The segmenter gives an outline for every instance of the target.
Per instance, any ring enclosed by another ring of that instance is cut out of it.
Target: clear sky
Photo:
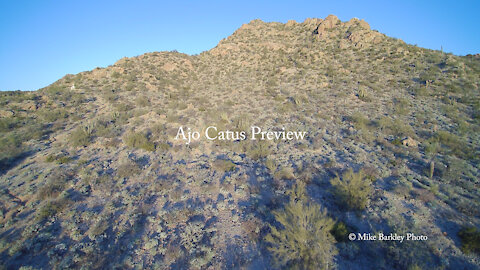
[[[301,22],[310,17],[324,18],[330,14],[336,14],[343,22],[355,16],[366,20],[372,28],[393,37],[399,38],[410,44],[438,50],[442,47],[444,51],[460,55],[480,53],[480,1],[448,1],[442,0],[432,1],[412,0],[394,1],[385,0],[381,1],[261,1],[257,0],[239,1],[150,1],[143,0],[131,1],[116,0],[112,1],[76,1],[0,0],[0,90],[34,90],[47,86],[65,75],[107,66],[125,56],[129,57],[155,51],[174,50],[190,54],[196,54],[214,47],[223,38],[227,37],[243,24],[257,18],[266,21],[286,22],[289,18]]]

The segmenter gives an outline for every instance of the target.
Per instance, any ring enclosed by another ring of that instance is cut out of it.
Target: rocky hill
[[[460,56],[413,46],[375,31],[364,20],[352,19],[346,23],[331,15],[324,19],[308,19],[303,22],[271,23],[255,20],[242,26],[212,49],[197,55],[188,55],[175,52],[155,52],[120,60],[111,66],[64,77],[46,88],[31,92],[0,92],[0,261],[5,269],[137,269],[244,269],[299,268],[378,269],[477,269],[480,265],[480,194],[479,190],[480,124],[480,57]],[[252,126],[267,132],[305,131],[305,139],[251,139]],[[185,133],[197,131],[201,138],[188,142],[178,135],[181,127]],[[245,138],[220,139],[227,132],[245,132]],[[392,240],[395,236],[409,234],[429,239]],[[363,233],[377,236],[376,240],[362,241]],[[379,241],[379,233],[392,235],[392,239]]]

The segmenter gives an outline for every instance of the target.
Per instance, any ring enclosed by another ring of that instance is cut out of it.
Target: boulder
[[[408,137],[402,140],[402,144],[405,146],[412,147],[416,147],[418,146],[418,142],[412,138],[410,137]]]
[[[34,111],[38,109],[38,104],[36,102],[32,101],[28,101],[24,102],[17,105],[23,110],[28,111]]]
[[[0,117],[4,118],[5,117],[11,117],[15,115],[15,113],[13,111],[9,110],[1,110],[0,113]]]
[[[340,21],[337,16],[333,15],[328,15],[322,23],[324,25],[325,29],[327,29],[335,27]]]
[[[294,20],[288,20],[286,24],[287,27],[291,27],[296,25],[298,23]]]
[[[346,25],[344,26],[349,27],[358,27],[365,30],[370,30],[370,26],[369,25],[366,21],[362,20],[360,20],[357,18],[353,18],[344,24]]]
[[[303,25],[311,31],[315,31],[319,25],[320,24],[321,24],[323,20],[318,18],[308,18],[301,24]]]
[[[329,15],[329,16],[319,24],[314,33],[316,34],[318,38],[326,38],[331,36],[327,31],[327,29],[331,29],[335,27],[341,21],[334,15]]]

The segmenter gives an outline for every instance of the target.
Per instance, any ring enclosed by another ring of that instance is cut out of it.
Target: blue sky
[[[0,0],[0,90],[34,90],[47,86],[65,75],[110,65],[125,56],[130,57],[153,51],[175,50],[190,54],[196,54],[214,47],[223,38],[227,37],[243,24],[257,18],[266,21],[286,22],[289,18],[300,22],[309,17],[323,18],[330,14],[336,14],[343,22],[355,16],[366,20],[372,28],[411,44],[433,49],[439,49],[459,55],[480,53],[480,24],[477,17],[480,12],[480,1],[346,1],[214,1],[101,1],[19,1]]]

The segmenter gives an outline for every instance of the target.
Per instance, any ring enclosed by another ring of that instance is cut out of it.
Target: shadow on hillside
[[[0,161],[0,176],[4,175],[7,172],[12,168],[16,166],[26,159],[28,157],[32,155],[35,151],[29,150],[30,151],[25,151],[13,157],[8,158],[1,160]]]

